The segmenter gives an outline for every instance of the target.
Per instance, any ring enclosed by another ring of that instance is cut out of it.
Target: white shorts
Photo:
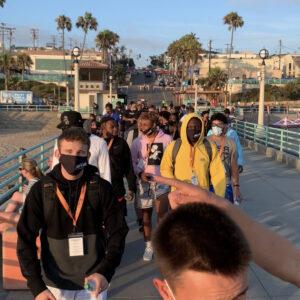
[[[161,184],[154,183],[152,182],[150,183],[139,180],[138,185],[138,192],[137,196],[138,202],[138,207],[141,209],[153,208],[153,201],[158,199],[161,196],[170,192],[170,190],[169,186]]]
[[[57,300],[68,300],[72,299],[77,300],[107,300],[107,290],[104,291],[97,296],[99,297],[94,297],[89,290],[65,290],[47,286],[47,287]]]

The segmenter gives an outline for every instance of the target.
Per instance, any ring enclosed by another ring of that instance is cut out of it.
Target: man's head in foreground
[[[159,225],[154,235],[153,240],[157,264],[164,279],[154,279],[154,283],[163,300],[238,300],[246,299],[248,266],[251,259],[250,249],[246,240],[241,231],[235,223],[219,209],[213,206],[205,204],[191,203],[180,207],[170,213]]]

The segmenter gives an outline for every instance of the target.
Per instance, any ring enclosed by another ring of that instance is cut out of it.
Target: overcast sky
[[[149,55],[161,53],[165,51],[169,43],[183,35],[192,32],[196,33],[204,48],[206,49],[209,39],[212,39],[213,49],[225,49],[230,37],[229,31],[223,24],[223,16],[230,12],[235,11],[244,18],[245,23],[244,27],[236,32],[234,44],[235,50],[246,50],[257,51],[262,47],[268,48],[271,53],[279,53],[279,39],[283,41],[283,52],[291,52],[300,51],[300,0],[213,0],[209,1],[195,0],[105,0],[72,0],[6,0],[5,8],[0,9],[0,21],[17,28],[14,40],[15,45],[31,45],[30,28],[38,28],[40,32],[39,44],[42,45],[49,41],[51,35],[57,35],[55,19],[58,15],[64,14],[70,17],[75,25],[77,17],[87,11],[91,12],[97,18],[99,25],[98,30],[110,29],[118,33],[121,38],[121,44],[133,50],[133,56],[142,55],[141,61],[135,61],[140,65],[147,64],[147,59]],[[66,36],[82,40],[82,33],[74,26],[73,31]],[[93,46],[96,33],[94,32],[88,35],[89,46]]]

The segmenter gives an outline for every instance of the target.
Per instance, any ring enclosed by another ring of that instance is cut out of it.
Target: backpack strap
[[[212,152],[212,148],[211,144],[207,138],[204,138],[203,142],[207,153],[209,158],[210,163],[212,160],[212,155],[213,157]]]
[[[41,179],[42,183],[43,206],[44,218],[46,222],[47,223],[51,221],[51,212],[53,212],[54,204],[53,204],[55,200],[56,196],[56,192],[55,190],[56,184],[54,180],[50,177],[46,175]]]
[[[172,151],[172,160],[173,176],[175,173],[175,164],[177,155],[181,146],[182,142],[180,138],[179,138],[175,141]]]

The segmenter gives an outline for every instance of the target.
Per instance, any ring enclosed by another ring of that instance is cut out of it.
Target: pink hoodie
[[[131,146],[131,150],[132,160],[134,171],[137,176],[142,172],[149,173],[155,175],[160,175],[160,165],[163,155],[164,150],[167,146],[172,140],[171,136],[164,133],[160,130],[158,130],[158,133],[155,138],[151,146],[151,150],[148,158],[148,150],[150,146],[151,139],[146,136],[142,134],[134,140]]]

